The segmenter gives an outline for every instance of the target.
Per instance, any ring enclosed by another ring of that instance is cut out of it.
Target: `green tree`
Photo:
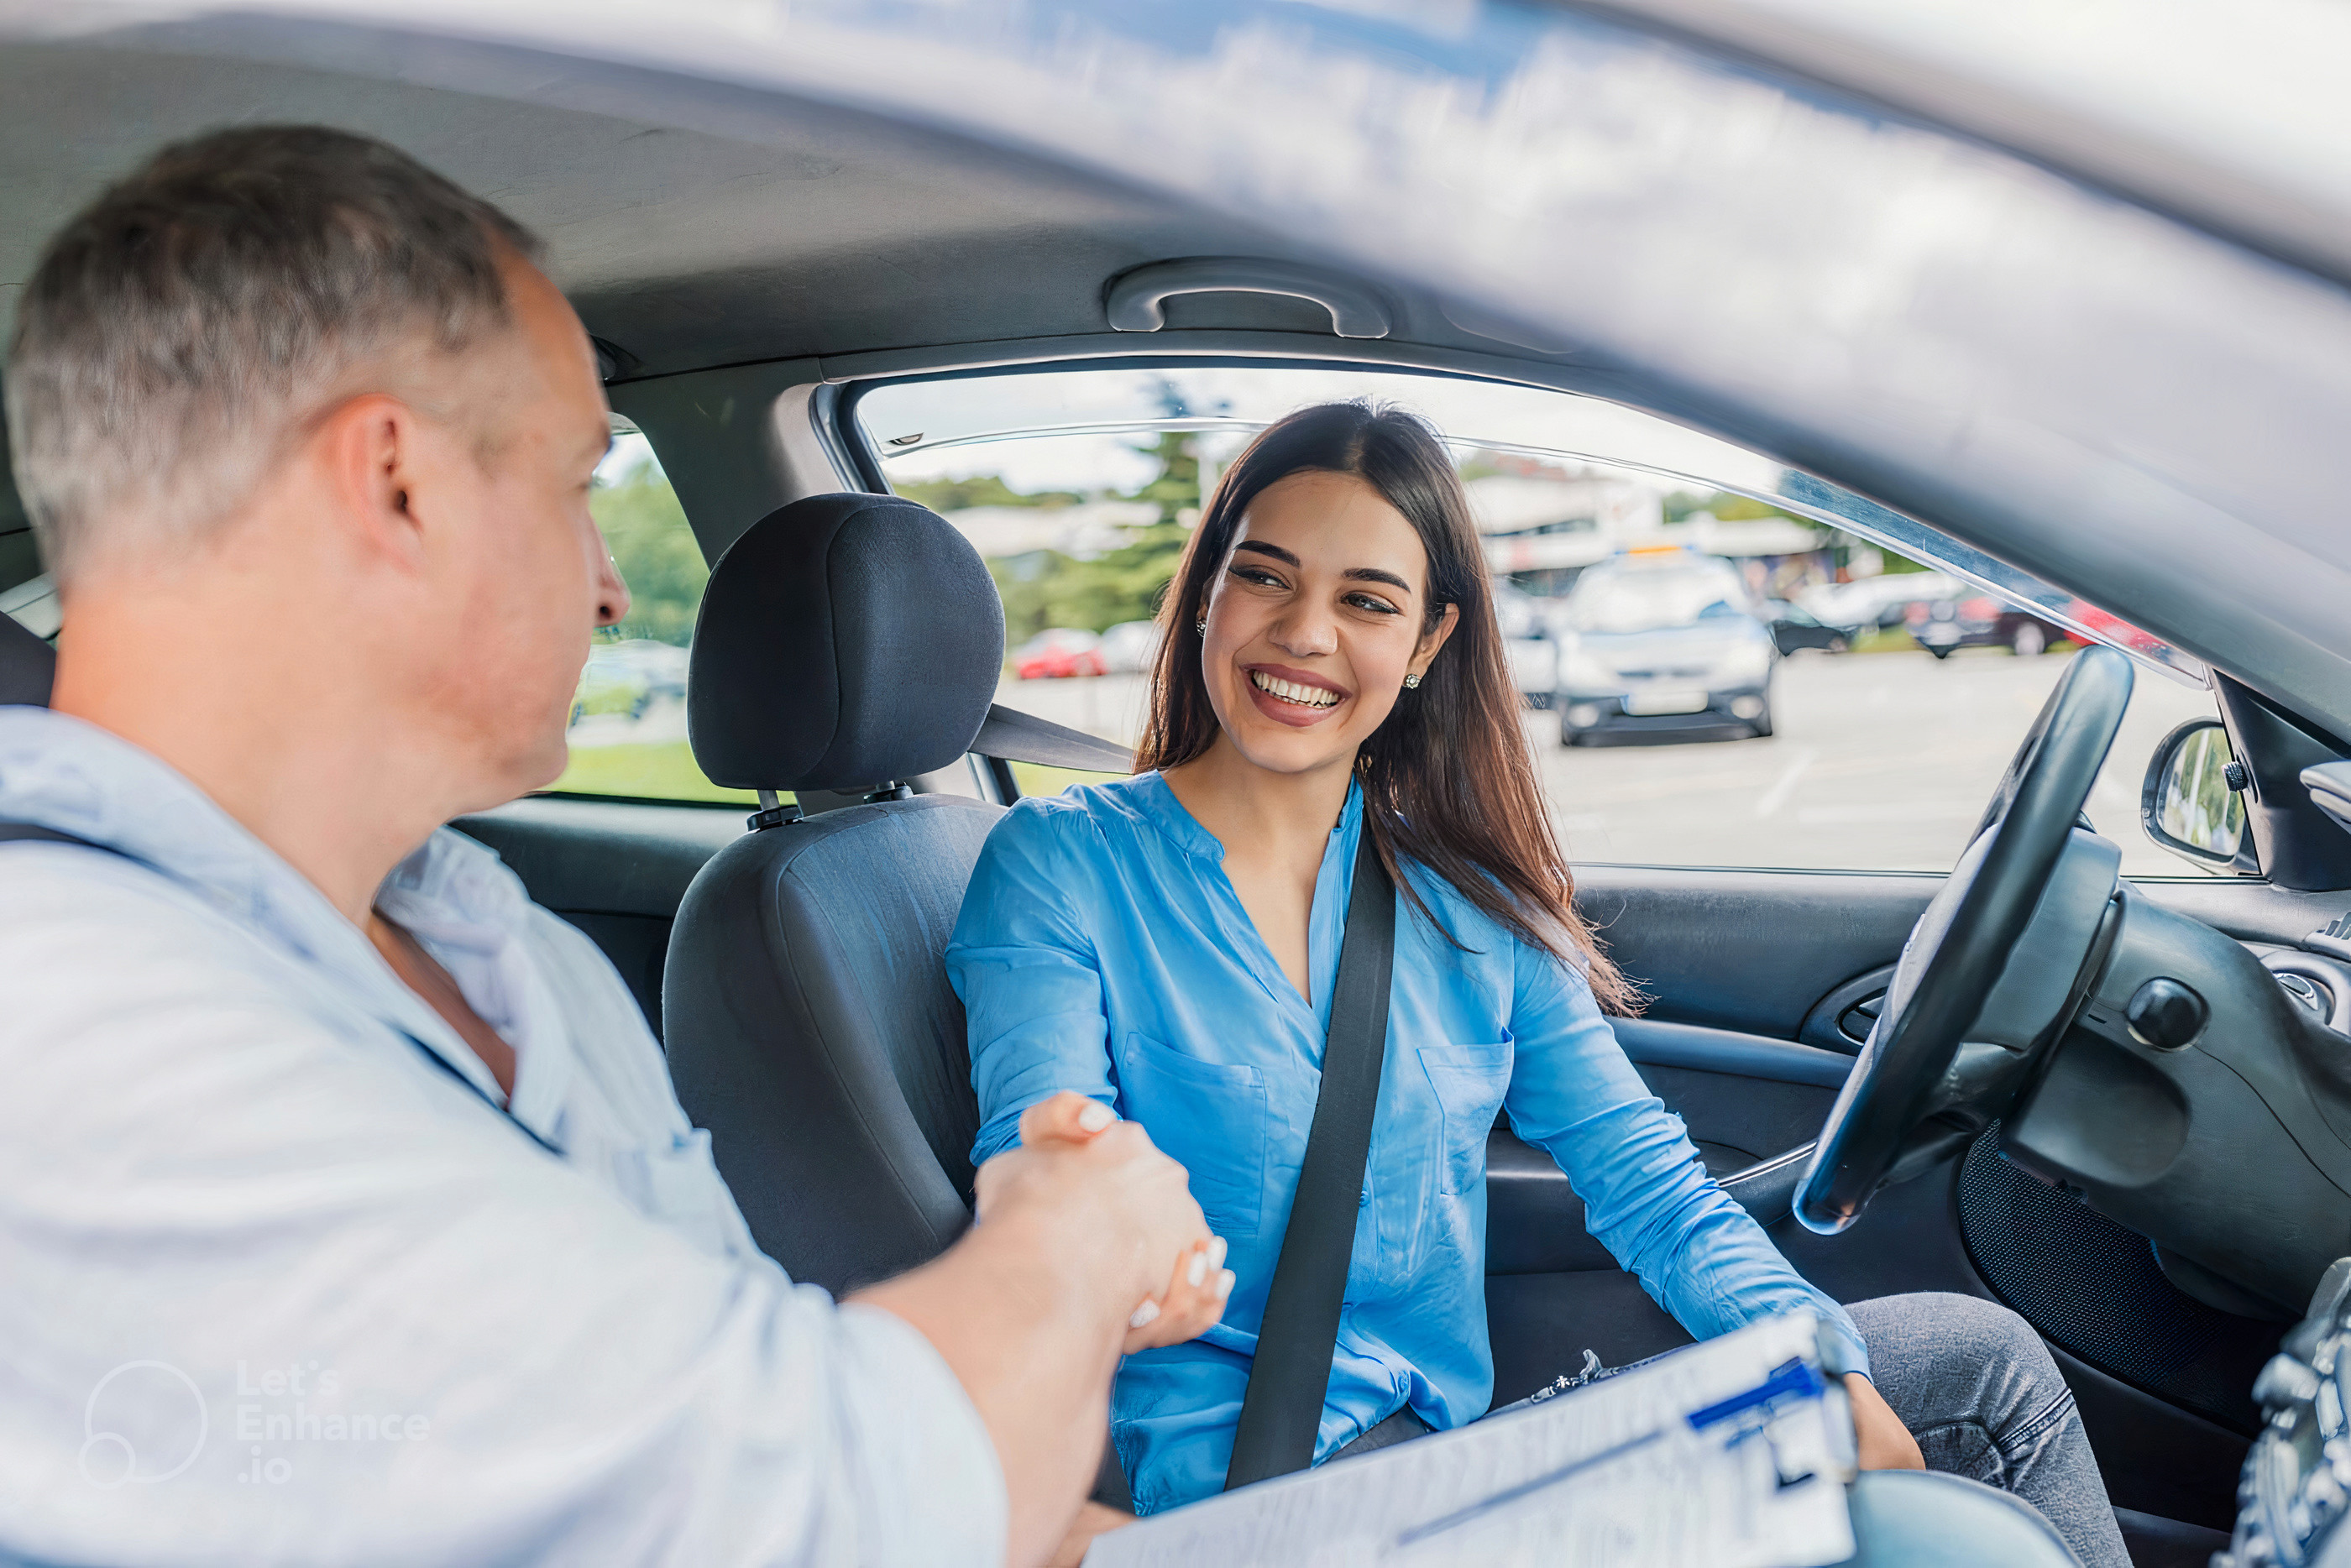
[[[708,568],[673,487],[655,464],[646,463],[614,483],[599,483],[590,495],[590,507],[632,598],[630,613],[615,630],[617,638],[659,640],[683,646],[689,642]]]
[[[1195,437],[1188,431],[1164,431],[1136,451],[1157,459],[1160,472],[1134,492],[1114,498],[1152,503],[1160,510],[1158,521],[1127,528],[1122,544],[1091,559],[1079,559],[1057,551],[1042,551],[988,562],[1006,608],[1008,640],[1015,645],[1051,626],[1100,631],[1123,621],[1152,618],[1175,572],[1190,531],[1184,518],[1196,514],[1201,503],[1200,465]]]
[[[942,513],[984,506],[1022,506],[1051,509],[1076,504],[1083,498],[1074,492],[1020,493],[1010,489],[999,474],[987,473],[966,477],[900,483],[893,484],[896,494]]]

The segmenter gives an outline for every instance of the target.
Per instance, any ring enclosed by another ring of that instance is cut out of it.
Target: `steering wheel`
[[[2129,702],[2134,673],[2129,659],[2111,648],[2094,647],[2073,658],[2013,757],[1966,852],[1911,931],[1871,1033],[1828,1116],[1793,1207],[1806,1228],[1828,1235],[1853,1225],[1878,1189],[1920,1173],[1961,1147],[2005,1108],[2077,1012],[2112,936],[2108,918],[2118,881],[2119,850],[2090,831],[2081,813]]]

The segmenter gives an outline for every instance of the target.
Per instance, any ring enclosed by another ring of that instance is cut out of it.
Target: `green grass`
[[[1127,775],[1116,774],[1071,769],[1016,761],[1010,763],[1016,783],[1023,796],[1047,796],[1058,794],[1073,784],[1100,783]]]
[[[574,746],[567,771],[548,788],[550,793],[756,805],[755,793],[714,785],[695,764],[687,741],[654,743],[624,742],[597,746]],[[1054,767],[1017,762],[1012,764],[1016,781],[1023,795],[1053,795],[1073,784],[1100,782],[1125,775]]]
[[[1859,632],[1851,640],[1850,650],[1855,653],[1918,651],[1922,647],[1907,630],[1897,628],[1875,628]],[[2053,655],[2078,651],[2080,644],[2060,636],[2050,640],[2047,650]]]
[[[694,761],[688,742],[682,740],[653,743],[633,742],[573,747],[566,772],[548,788],[559,793],[757,805],[754,792],[719,787],[706,778]]]

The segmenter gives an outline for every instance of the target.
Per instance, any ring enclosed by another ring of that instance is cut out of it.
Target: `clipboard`
[[[1823,1373],[1818,1320],[1795,1311],[1527,1408],[1166,1512],[1096,1539],[1084,1562],[1093,1568],[1322,1568],[1325,1565],[1477,1563],[1482,1567],[1636,1564],[1643,1568],[1820,1568],[1847,1560],[1855,1549],[1844,1489],[1855,1470],[1853,1428],[1842,1385]]]

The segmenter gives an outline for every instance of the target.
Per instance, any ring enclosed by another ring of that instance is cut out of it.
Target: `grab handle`
[[[1165,326],[1165,300],[1176,295],[1213,292],[1262,293],[1293,296],[1320,305],[1330,313],[1336,336],[1353,338],[1382,338],[1390,333],[1393,322],[1385,306],[1368,288],[1295,264],[1268,259],[1210,257],[1153,263],[1132,270],[1111,281],[1105,306],[1110,327],[1118,331],[1157,331]]]

